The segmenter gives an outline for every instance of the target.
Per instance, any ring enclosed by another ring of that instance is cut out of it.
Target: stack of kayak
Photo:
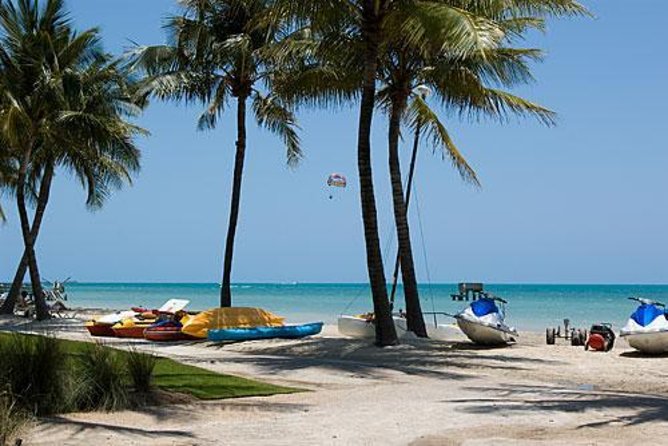
[[[147,339],[156,340],[179,340],[188,338],[181,333],[181,327],[183,323],[190,316],[183,310],[189,304],[189,300],[171,299],[158,309],[152,310],[136,307],[129,310],[94,318],[84,325],[92,336]]]
[[[238,341],[279,338],[290,339],[300,338],[320,333],[323,326],[322,322],[299,325],[285,325],[284,318],[259,308],[249,308],[237,307],[212,309],[195,314],[190,314],[184,311],[189,301],[171,300],[159,309],[149,311],[143,308],[137,308],[96,318],[86,323],[86,327],[91,335],[96,336],[145,339],[156,342],[189,340]]]

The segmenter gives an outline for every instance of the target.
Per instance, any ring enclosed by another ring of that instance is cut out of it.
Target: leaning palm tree
[[[206,108],[199,120],[198,129],[213,129],[229,102],[236,103],[237,138],[228,229],[226,238],[220,300],[221,307],[232,306],[231,279],[235,239],[238,222],[247,144],[247,110],[249,100],[257,124],[279,136],[285,145],[288,165],[297,165],[302,155],[294,114],[272,90],[274,76],[282,67],[282,62],[297,45],[300,34],[288,32],[281,22],[271,23],[261,20],[271,14],[272,0],[180,0],[184,13],[169,20],[167,27],[171,40],[168,45],[137,48],[130,57],[133,67],[141,67],[147,74],[146,90],[161,99],[190,102],[196,101],[205,104]]]
[[[88,192],[88,206],[99,207],[112,189],[130,181],[130,173],[138,169],[139,153],[132,138],[143,131],[125,120],[137,113],[143,101],[137,99],[133,80],[124,69],[100,49],[98,32],[94,29],[78,34],[73,31],[62,1],[50,0],[43,5],[27,0],[21,0],[17,5],[10,3],[0,5],[0,28],[3,32],[0,74],[0,82],[6,94],[0,108],[0,130],[17,160],[18,170],[14,187],[24,243],[24,254],[17,270],[10,293],[1,310],[7,313],[12,312],[27,268],[30,273],[38,320],[48,317],[35,252],[35,245],[49,199],[52,183],[58,167],[63,167],[79,178]],[[32,223],[27,212],[30,197],[35,200],[36,206]]]
[[[398,252],[394,278],[396,284],[398,268],[400,264],[406,304],[407,323],[409,330],[424,338],[427,334],[421,310],[416,277],[414,268],[407,212],[408,200],[404,195],[399,157],[399,145],[402,121],[408,121],[418,136],[421,130],[438,150],[454,164],[464,181],[479,185],[477,177],[458,149],[435,111],[430,108],[424,97],[414,93],[416,87],[423,85],[435,93],[436,99],[458,114],[483,114],[500,119],[506,119],[508,111],[535,116],[542,122],[549,125],[553,123],[553,114],[543,107],[503,91],[487,87],[486,81],[507,87],[532,80],[526,58],[538,58],[539,51],[530,49],[500,48],[491,37],[489,47],[466,56],[439,48],[436,54],[425,56],[400,39],[390,46],[382,59],[380,76],[385,85],[380,96],[380,101],[386,108],[389,115],[388,136],[389,163],[395,219],[398,242]],[[390,301],[394,302],[394,292],[397,287],[393,285]]]
[[[399,265],[404,286],[408,329],[420,336],[427,336],[421,310],[413,262],[407,212],[410,189],[421,130],[429,138],[435,147],[451,160],[464,180],[479,186],[477,177],[457,148],[444,125],[422,96],[413,92],[420,85],[435,93],[436,98],[446,110],[460,116],[485,116],[504,121],[511,114],[533,116],[546,125],[554,125],[554,114],[543,107],[499,89],[506,88],[533,81],[529,63],[541,59],[541,51],[537,49],[514,48],[514,42],[531,29],[543,29],[545,15],[568,15],[585,14],[586,10],[575,2],[563,1],[531,6],[531,2],[501,3],[469,2],[466,6],[470,13],[489,22],[477,21],[475,33],[479,41],[478,49],[464,54],[446,40],[432,40],[432,45],[416,47],[401,34],[390,34],[381,59],[379,74],[384,86],[379,100],[387,110],[389,117],[388,136],[389,162],[396,227],[399,247],[395,266],[390,300],[393,305]],[[405,119],[413,128],[415,139],[409,178],[409,189],[404,196],[398,149],[401,130],[401,124]],[[441,0],[454,6],[462,6],[462,2],[455,0]]]

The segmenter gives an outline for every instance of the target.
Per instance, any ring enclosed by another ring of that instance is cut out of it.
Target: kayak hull
[[[112,328],[112,325],[105,324],[87,323],[86,328],[91,336],[98,337],[114,337],[116,336]]]
[[[168,342],[192,340],[198,339],[182,332],[180,327],[152,327],[144,330],[143,335],[145,339],[155,342]]]
[[[115,336],[119,338],[125,338],[144,339],[144,332],[150,325],[140,325],[138,326],[128,327],[112,328]]]
[[[319,334],[322,330],[323,322],[309,324],[299,325],[289,325],[273,327],[232,328],[222,329],[210,329],[208,332],[208,340],[217,342],[224,341],[242,341],[279,338],[282,339],[296,339]]]

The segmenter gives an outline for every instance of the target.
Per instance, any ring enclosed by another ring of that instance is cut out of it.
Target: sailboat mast
[[[418,116],[415,132],[412,155],[409,170],[409,174],[406,189],[406,195],[405,204],[406,212],[408,213],[413,182],[416,165],[422,123]],[[393,281],[390,296],[390,309],[392,310],[394,307],[396,292],[398,282],[400,262],[400,252],[398,251],[396,256],[393,274]],[[420,85],[415,88],[414,93],[418,95],[424,102],[431,92],[428,86]]]

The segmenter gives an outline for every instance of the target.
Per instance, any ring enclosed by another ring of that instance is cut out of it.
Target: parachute
[[[327,185],[331,187],[336,187],[345,188],[347,185],[347,180],[345,176],[341,174],[336,173],[332,173],[329,177],[327,181]]]
[[[330,193],[329,198],[331,201],[334,197],[334,190],[338,188],[345,189],[347,186],[347,180],[345,176],[341,174],[337,173],[332,173],[327,180],[327,185],[332,189]]]

